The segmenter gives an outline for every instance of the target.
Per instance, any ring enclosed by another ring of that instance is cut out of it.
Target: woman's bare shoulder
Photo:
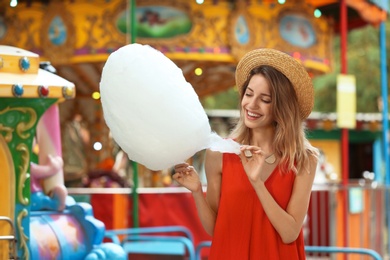
[[[208,149],[207,151],[206,149],[206,156],[205,163],[206,173],[207,175],[211,175],[220,174],[222,171],[222,160],[223,156],[221,152],[213,151]]]
[[[318,161],[318,158],[319,154],[317,149],[314,149],[308,152],[309,163],[310,171],[312,173],[314,173],[315,172]]]

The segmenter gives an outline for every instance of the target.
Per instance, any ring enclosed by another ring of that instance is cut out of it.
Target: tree
[[[380,47],[379,46],[379,29],[371,26],[368,26],[350,31],[348,35],[347,50],[348,73],[356,76],[357,112],[367,113],[378,112],[377,100],[381,95]],[[334,53],[334,68],[331,73],[320,76],[313,79],[313,83],[315,88],[315,95],[316,99],[314,109],[315,111],[326,112],[336,112],[336,97],[337,93],[336,89],[337,81],[336,83],[337,76],[340,72],[340,37],[336,36],[333,43]]]
[[[205,109],[238,109],[239,99],[239,95],[237,90],[234,86],[226,91],[217,93],[217,94],[205,97],[201,101],[202,104]]]

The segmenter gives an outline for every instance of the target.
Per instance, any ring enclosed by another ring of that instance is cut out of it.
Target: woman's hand
[[[243,165],[245,171],[248,177],[252,184],[257,181],[261,180],[260,175],[261,172],[266,163],[265,162],[265,156],[264,152],[260,147],[256,146],[242,145],[240,149],[241,150],[241,154],[239,156]]]
[[[186,188],[192,192],[196,192],[202,189],[202,187],[198,173],[196,171],[193,166],[191,166],[187,163],[181,163],[183,164],[179,164],[174,167],[175,172],[172,176],[172,178],[176,181],[182,186]]]

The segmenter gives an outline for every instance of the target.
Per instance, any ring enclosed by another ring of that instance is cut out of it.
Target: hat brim
[[[241,94],[244,85],[253,69],[263,65],[267,65],[276,69],[285,75],[291,82],[295,90],[297,96],[300,113],[302,119],[306,119],[312,111],[314,104],[314,90],[311,78],[302,64],[294,58],[287,54],[277,50],[264,48],[253,50],[244,55],[237,66],[236,73],[236,83],[238,90]]]

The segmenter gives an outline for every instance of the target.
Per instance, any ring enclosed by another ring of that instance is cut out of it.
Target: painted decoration
[[[234,28],[235,36],[236,40],[238,43],[243,45],[248,44],[250,37],[250,33],[247,22],[244,16],[242,15],[240,15],[237,20]]]
[[[136,13],[137,24],[136,27],[137,33],[137,37],[146,38],[160,38],[158,39],[170,38],[182,35],[189,33],[192,27],[192,22],[188,15],[185,12],[175,8],[166,6],[146,6],[144,7],[138,7]],[[123,33],[127,33],[126,18],[127,14],[124,10],[119,16],[117,20],[116,25],[119,31]]]
[[[303,48],[308,48],[314,45],[317,40],[315,31],[311,23],[307,18],[302,15],[296,14],[290,14],[283,16],[280,20],[279,27],[279,31],[282,38],[286,41],[292,45]]]
[[[67,30],[65,25],[64,22],[60,16],[55,16],[51,22],[49,28],[48,36],[53,45],[61,45],[65,43],[67,38]]]

